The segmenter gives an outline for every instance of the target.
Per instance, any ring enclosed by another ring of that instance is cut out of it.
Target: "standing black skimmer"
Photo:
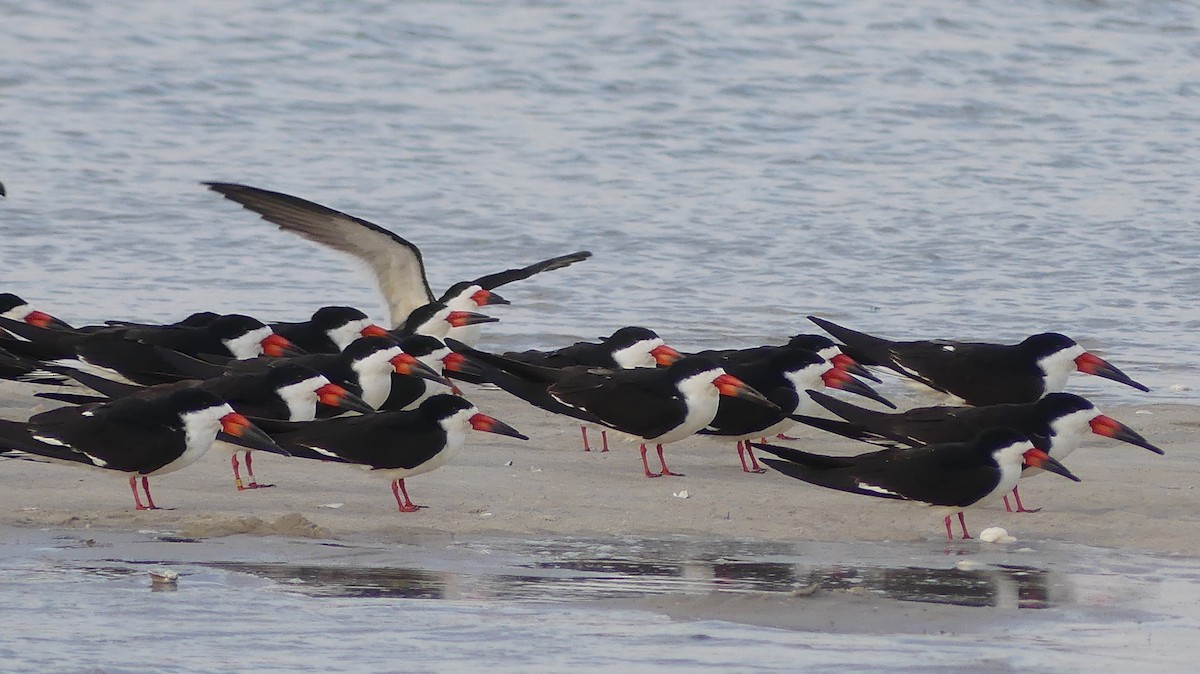
[[[301,424],[266,423],[276,441],[287,451],[296,457],[356,464],[390,480],[400,512],[415,512],[420,507],[413,504],[407,493],[404,482],[406,478],[434,470],[446,464],[463,445],[471,429],[515,437],[524,440],[529,439],[506,424],[479,412],[466,398],[440,393],[425,400],[416,410],[380,412],[372,415],[337,418]]]
[[[193,463],[207,451],[218,437],[252,448],[283,453],[275,443],[213,392],[189,388],[155,397],[130,397],[106,403],[60,408],[35,415],[26,422],[0,420],[0,446],[38,456],[129,474],[129,482],[138,510],[156,509],[148,487],[148,477],[175,471]],[[148,504],[142,505],[135,482],[140,475]]]
[[[510,393],[546,410],[617,430],[642,440],[640,449],[645,475],[651,477],[678,475],[666,467],[662,446],[689,437],[707,426],[717,414],[719,396],[734,396],[749,399],[771,408],[777,407],[756,390],[726,372],[712,360],[700,357],[685,357],[664,368],[610,369],[582,366],[557,369],[534,365],[472,349],[450,340],[451,348],[495,369],[488,373],[488,380]],[[656,445],[663,472],[651,473],[646,457],[648,443]]]
[[[981,407],[957,406],[941,406],[917,408],[896,414],[869,410],[815,391],[809,391],[812,399],[845,421],[805,416],[796,419],[805,423],[850,438],[885,447],[903,448],[950,442],[966,442],[984,430],[995,427],[1009,427],[1026,434],[1037,447],[1061,462],[1081,444],[1085,437],[1095,434],[1129,443],[1161,455],[1163,451],[1126,425],[1101,413],[1091,402],[1077,395],[1063,392],[1051,393],[1032,403],[994,405]],[[1015,486],[1013,490],[1018,512],[1028,512],[1020,501],[1019,488]],[[1023,477],[1042,472],[1035,468],[1026,468]],[[1005,495],[1005,507],[1012,510]]]
[[[404,352],[412,356],[432,371],[447,375],[451,374],[482,383],[483,370],[466,356],[453,351],[439,339],[425,335],[409,335],[399,339],[399,343]],[[461,394],[450,380],[437,380],[427,377],[423,378],[396,374],[392,376],[390,395],[378,409],[383,410],[413,410],[427,398],[439,394]]]
[[[784,433],[797,423],[791,417],[809,398],[804,392],[809,389],[829,387],[868,397],[889,406],[895,407],[872,389],[846,372],[832,365],[817,352],[800,349],[780,349],[759,360],[724,363],[724,370],[765,395],[778,408],[774,409],[741,398],[721,397],[715,418],[699,433],[725,437],[736,440],[739,458],[744,472],[762,473],[766,470],[759,467],[748,441],[752,438],[763,438]],[[744,454],[750,454],[750,467],[746,463]]]
[[[309,320],[297,322],[274,322],[269,324],[273,332],[286,338],[298,348],[308,353],[335,353],[342,350],[357,338],[364,336],[386,336],[389,332],[381,326],[374,324],[366,314],[358,309],[346,306],[327,306],[316,310]]]
[[[826,336],[802,333],[792,336],[785,345],[769,345],[737,349],[708,350],[693,354],[712,358],[722,363],[749,362],[763,359],[781,351],[795,349],[815,352],[832,365],[851,374],[869,379],[876,382],[880,382],[879,378],[841,351],[838,345]]]
[[[81,332],[45,329],[0,318],[0,326],[30,341],[26,343],[5,342],[4,347],[27,357],[88,371],[122,381],[146,385],[170,382],[186,377],[164,362],[156,346],[191,356],[208,354],[243,359],[265,355],[276,357],[300,353],[287,339],[272,332],[271,328],[251,317],[230,313],[199,327],[159,327],[151,328],[107,327],[91,332]]]
[[[1076,370],[1116,381],[1143,391],[1150,391],[1106,361],[1090,353],[1071,339],[1058,333],[1042,333],[1031,336],[1016,345],[941,340],[896,342],[876,337],[842,327],[821,318],[809,316],[812,321],[843,342],[850,355],[860,363],[884,366],[942,392],[957,396],[972,406],[1032,402],[1047,393],[1062,390],[1070,373]]]
[[[402,325],[414,309],[437,300],[428,283],[421,253],[417,246],[387,229],[367,221],[294,196],[233,183],[210,182],[204,184],[214,191],[252,211],[284,230],[349,255],[366,264],[387,304],[393,327]],[[590,257],[590,252],[582,251],[484,276],[469,283],[489,292],[498,287],[543,272],[561,268]],[[474,291],[453,286],[440,299],[454,310],[467,310],[469,306],[455,302],[471,302],[478,306]]]
[[[578,342],[572,345],[549,351],[537,350],[504,353],[504,357],[535,365],[556,368],[579,366],[599,367],[613,369],[650,368],[669,365],[683,356],[678,351],[667,345],[657,333],[650,329],[637,326],[625,326],[597,342]],[[590,451],[586,425],[580,424],[584,451]],[[609,451],[606,431],[602,430],[602,452]]]
[[[946,509],[945,524],[948,541],[953,539],[950,515],[957,512],[963,539],[971,538],[966,529],[963,510],[983,500],[1004,495],[1017,484],[1023,465],[1039,467],[1079,482],[1063,465],[1038,448],[1021,431],[1005,428],[992,428],[970,441],[936,444],[908,450],[887,449],[850,457],[825,456],[767,444],[751,443],[756,447],[777,455],[780,459],[762,458],[763,462],[788,476],[828,488],[869,496],[916,501]]]
[[[21,321],[40,328],[69,330],[73,329],[69,324],[43,311],[39,310],[15,294],[9,293],[0,293],[0,317],[16,321]],[[0,334],[10,334],[1,330]]]
[[[310,367],[286,360],[261,372],[231,372],[206,380],[185,380],[171,384],[142,387],[117,382],[83,372],[74,372],[72,377],[108,397],[97,400],[93,397],[67,393],[45,392],[36,396],[78,404],[83,404],[133,396],[153,398],[172,391],[190,387],[210,391],[227,402],[238,412],[251,418],[290,421],[310,421],[317,417],[319,405],[342,412],[349,410],[362,413],[373,413],[374,409],[363,400]],[[218,440],[213,447],[229,453],[237,490],[266,488],[274,485],[258,483],[253,472],[251,448]],[[243,451],[249,482],[245,485],[241,479],[237,454]]]

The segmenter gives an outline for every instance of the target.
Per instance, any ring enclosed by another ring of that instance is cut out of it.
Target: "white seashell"
[[[343,507],[344,503],[339,502],[335,503],[331,503],[323,504],[317,506],[322,508],[337,509]]]
[[[684,499],[690,498],[687,490],[683,490],[678,492],[673,493],[673,497]]]
[[[1013,536],[1009,535],[1007,531],[1001,527],[991,527],[982,531],[979,535],[979,540],[988,543],[1010,543],[1016,540]]]
[[[979,562],[971,560],[967,560],[960,560],[955,564],[955,568],[959,570],[968,571],[976,570],[984,567],[985,565]]]
[[[157,569],[148,571],[153,583],[159,583],[172,584],[176,583],[179,576],[177,572],[167,569]]]

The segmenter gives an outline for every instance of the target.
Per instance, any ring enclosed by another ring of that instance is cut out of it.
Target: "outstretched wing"
[[[370,222],[294,196],[238,184],[211,182],[205,184],[214,191],[254,212],[283,229],[351,256],[366,265],[372,274],[389,307],[389,317],[393,325],[400,325],[412,310],[435,300],[427,281],[421,253],[415,245],[394,233]]]

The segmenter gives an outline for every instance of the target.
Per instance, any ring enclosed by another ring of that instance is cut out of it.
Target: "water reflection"
[[[854,567],[843,565],[812,567],[797,563],[742,561],[677,561],[594,558],[535,562],[524,567],[527,572],[467,573],[406,568],[323,566],[270,563],[216,563],[208,566],[267,578],[309,596],[372,597],[467,600],[560,601],[633,598],[668,593],[700,594],[714,592],[791,594],[798,588],[831,592],[847,591],[899,600],[968,606],[1037,609],[1059,605],[1065,596],[1065,577],[1030,567],[1002,566],[974,569],[923,567]]]

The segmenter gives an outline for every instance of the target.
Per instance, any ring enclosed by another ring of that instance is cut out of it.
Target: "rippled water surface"
[[[1090,671],[1100,666],[1187,671],[1194,660],[1199,585],[1191,561],[1041,542],[1030,548],[981,548],[977,545],[710,542],[690,540],[486,540],[382,547],[251,537],[193,541],[147,533],[5,530],[0,542],[0,612],[8,618],[0,642],[5,672],[82,671],[477,671],[484,665],[491,671],[796,671],[798,667],[825,667],[843,671]],[[658,596],[665,602],[707,602],[682,621],[635,609]],[[148,572],[167,568],[180,574],[176,584],[154,584]],[[775,620],[797,623],[789,629],[752,626],[778,610]]]
[[[374,288],[340,259],[276,230],[198,186],[200,180],[241,181],[305,196],[386,225],[421,245],[435,286],[583,247],[596,252],[594,260],[504,291],[514,302],[485,346],[551,346],[633,323],[650,324],[683,347],[759,343],[813,328],[802,317],[816,312],[886,336],[1012,339],[1049,328],[1072,334],[1155,388],[1159,398],[1190,399],[1197,379],[1200,179],[1200,9],[1194,3],[1018,2],[1007,4],[862,1],[745,3],[643,2],[240,2],[106,3],[81,1],[0,4],[0,176],[10,195],[1,205],[4,286],[75,322],[124,317],[165,320],[198,309],[237,310],[274,319],[299,319],[321,304],[348,303],[378,310]],[[1140,395],[1091,380],[1072,387],[1105,398]]]

